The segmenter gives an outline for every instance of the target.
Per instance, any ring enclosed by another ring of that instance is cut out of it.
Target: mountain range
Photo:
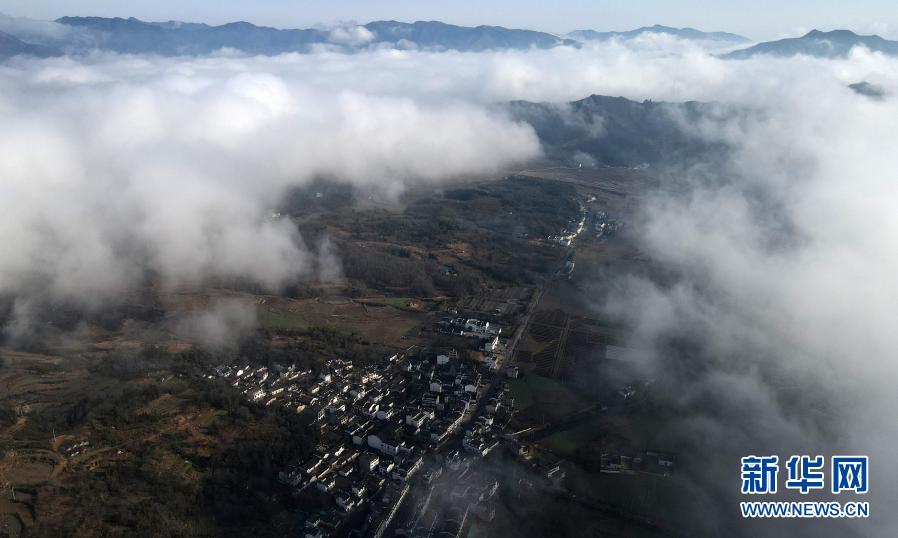
[[[740,44],[751,43],[750,39],[740,35],[724,32],[705,32],[692,28],[676,28],[660,25],[649,26],[622,32],[612,31],[579,30],[568,33],[566,37],[580,41],[620,39],[634,39],[646,34],[664,34],[687,40],[717,42],[728,44]]]
[[[784,57],[802,54],[816,57],[833,58],[846,56],[852,48],[859,46],[865,47],[874,52],[879,52],[889,55],[898,55],[898,41],[887,40],[877,35],[860,35],[848,30],[838,30],[828,31],[812,30],[803,36],[759,43],[747,48],[731,52],[722,56],[728,59],[745,59],[757,55],[767,55]]]
[[[561,45],[576,45],[576,41],[541,32],[529,30],[511,29],[495,26],[462,27],[435,21],[408,23],[393,21],[375,21],[363,26],[374,35],[377,42],[397,43],[404,40],[425,48],[441,48],[464,51],[480,51],[494,49],[514,49],[549,48]]]
[[[22,43],[42,46],[46,49],[69,53],[80,53],[96,49],[135,54],[146,53],[166,56],[207,54],[225,48],[237,49],[249,54],[272,55],[291,52],[308,52],[317,46],[332,46],[349,51],[375,43],[404,48],[423,48],[437,50],[479,51],[494,49],[512,49],[549,48],[561,45],[577,46],[576,41],[543,32],[505,28],[497,26],[464,27],[433,21],[406,23],[394,21],[375,21],[362,26],[335,28],[280,29],[255,25],[247,22],[237,22],[216,26],[175,21],[161,22],[146,22],[135,18],[61,17],[56,23],[72,30],[66,39],[47,39],[40,43]],[[27,47],[0,44],[0,55],[29,54]]]
[[[22,43],[0,44],[0,54],[7,57],[17,54],[30,54],[28,45],[40,47],[41,56],[56,53],[81,53],[97,49],[123,53],[149,53],[167,56],[207,54],[225,48],[237,49],[249,54],[273,55],[289,52],[307,52],[318,46],[327,46],[349,51],[373,45],[436,50],[477,51],[508,49],[544,49],[559,46],[577,46],[584,41],[618,38],[628,39],[652,32],[673,35],[682,39],[725,42],[735,44],[747,42],[747,38],[722,32],[705,33],[691,28],[680,29],[657,25],[624,32],[601,32],[582,30],[563,36],[538,31],[490,26],[465,27],[434,21],[419,21],[412,23],[393,21],[375,21],[364,25],[335,28],[280,29],[254,25],[247,22],[237,22],[216,26],[175,21],[161,22],[147,22],[134,18],[62,17],[55,22],[66,31],[61,33],[62,37],[10,36]]]
[[[325,32],[313,29],[296,29],[284,30],[256,26],[242,21],[217,26],[195,23],[183,23],[172,21],[161,23],[150,23],[133,18],[63,17],[55,22],[80,30],[82,36],[90,36],[89,47],[123,53],[148,53],[166,56],[179,55],[198,55],[207,54],[226,47],[241,50],[247,53],[269,55],[287,52],[304,52],[313,44],[327,42]]]
[[[329,28],[282,29],[254,25],[247,22],[235,22],[217,26],[176,21],[147,22],[134,18],[63,17],[53,22],[31,21],[31,32],[16,32],[15,19],[4,17],[0,29],[0,60],[18,55],[49,56],[69,53],[78,54],[99,50],[136,54],[179,55],[203,55],[227,48],[257,55],[273,55],[290,52],[309,52],[318,47],[328,47],[348,52],[371,46],[465,51],[546,49],[558,46],[577,46],[585,42],[615,39],[630,40],[649,34],[663,34],[686,40],[729,47],[748,44],[750,40],[740,35],[724,32],[705,32],[692,28],[677,28],[655,25],[622,32],[612,31],[578,30],[562,36],[539,31],[489,26],[465,27],[434,21],[401,22],[395,21],[375,21],[364,25]],[[848,30],[819,31],[814,30],[802,36],[759,43],[721,55],[724,59],[745,59],[758,55],[791,56],[800,54],[827,58],[844,57],[856,45],[889,55],[898,55],[898,41],[890,41],[876,35],[860,35]],[[59,31],[42,33],[32,31],[34,24],[50,26]]]

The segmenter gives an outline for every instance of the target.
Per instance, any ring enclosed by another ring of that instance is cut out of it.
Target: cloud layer
[[[451,99],[422,103],[410,97],[365,92],[362,84],[329,90],[307,83],[287,65],[272,70],[252,59],[176,60],[105,56],[82,61],[67,58],[19,63],[0,68],[0,109],[5,121],[0,136],[0,239],[5,253],[0,258],[0,294],[40,290],[57,298],[91,303],[122,292],[150,277],[169,287],[197,284],[211,278],[248,278],[271,289],[311,270],[308,250],[289,221],[270,218],[285,189],[323,176],[394,196],[410,184],[442,181],[473,174],[488,173],[539,154],[539,144],[529,126],[516,124],[482,106]]]
[[[714,99],[752,111],[733,123],[689,125],[709,139],[726,141],[735,151],[723,169],[695,168],[676,178],[678,189],[662,189],[643,208],[640,237],[643,250],[680,276],[674,285],[630,278],[623,279],[610,307],[630,317],[641,329],[637,339],[643,344],[679,337],[698,344],[700,360],[709,368],[675,368],[684,355],[659,345],[655,379],[668,379],[670,404],[682,414],[665,431],[705,458],[695,477],[695,496],[720,516],[704,519],[716,533],[775,536],[889,536],[896,521],[886,508],[865,522],[813,524],[771,523],[752,527],[729,510],[738,505],[738,457],[749,454],[870,454],[878,487],[868,497],[873,506],[892,506],[898,498],[898,470],[890,453],[898,437],[895,423],[898,337],[892,328],[898,320],[898,287],[890,276],[898,269],[895,160],[897,110],[893,100],[877,101],[844,90],[847,81],[875,78],[894,89],[896,62],[859,51],[845,62],[819,62],[801,58],[786,61],[768,60],[718,67],[710,60],[710,87],[693,90],[702,95],[724,81],[732,88],[728,95],[716,94]],[[741,70],[743,80],[731,76]]]

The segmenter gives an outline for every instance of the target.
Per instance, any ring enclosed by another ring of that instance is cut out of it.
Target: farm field
[[[258,298],[257,311],[260,328],[278,331],[305,330],[314,327],[330,327],[345,333],[355,333],[370,341],[390,346],[404,348],[417,342],[417,330],[428,322],[427,308],[430,303],[408,298],[343,299],[339,300],[321,298],[294,300],[270,296]]]
[[[530,420],[547,421],[560,419],[589,405],[589,400],[569,387],[557,381],[532,372],[528,372],[520,378],[510,380],[509,385],[514,401],[515,408],[518,412],[518,417],[524,420]]]

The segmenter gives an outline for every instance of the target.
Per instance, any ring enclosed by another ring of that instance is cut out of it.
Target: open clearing
[[[355,332],[367,340],[393,346],[405,346],[415,342],[418,330],[426,321],[427,317],[421,301],[408,298],[377,298],[361,299],[339,304],[317,299],[292,300],[273,297],[266,297],[264,301],[260,302],[257,309],[260,327],[276,330],[302,330],[314,327],[326,327],[338,329],[342,332]]]

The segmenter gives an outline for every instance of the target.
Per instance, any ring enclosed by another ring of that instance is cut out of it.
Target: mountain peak
[[[824,38],[828,37],[843,38],[857,38],[861,36],[850,30],[844,29],[840,29],[828,31],[822,31],[817,29],[813,29],[802,37],[807,38]]]
[[[221,25],[223,27],[235,29],[253,29],[258,27],[250,22],[244,21],[236,21],[232,22]]]

